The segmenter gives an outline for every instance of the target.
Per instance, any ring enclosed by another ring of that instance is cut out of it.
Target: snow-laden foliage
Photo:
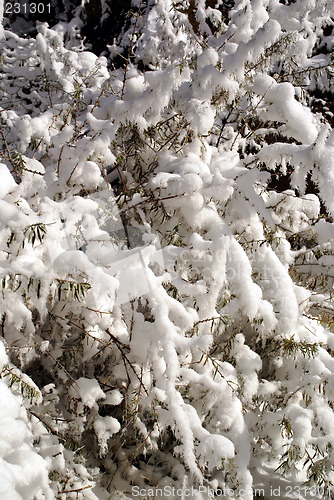
[[[334,274],[333,243],[334,134],[325,100],[317,112],[314,101],[332,92],[332,1],[300,0],[285,5],[277,0],[239,0],[226,10],[226,2],[156,0],[145,7],[137,0],[131,26],[110,50],[111,54],[128,53],[123,69],[108,70],[107,60],[65,42],[71,29],[62,22],[52,30],[40,23],[36,39],[24,39],[6,30],[1,46],[1,162],[0,166],[1,338],[9,359],[1,354],[2,402],[0,426],[9,430],[1,438],[1,499],[68,498],[104,499],[144,497],[157,488],[178,498],[191,487],[196,500],[204,500],[223,490],[227,499],[252,500],[255,487],[269,488],[283,473],[290,484],[326,497],[331,495],[334,462],[333,451],[334,351],[332,290]]]

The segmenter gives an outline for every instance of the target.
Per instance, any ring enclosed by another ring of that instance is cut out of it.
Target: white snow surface
[[[333,384],[334,378],[332,318],[334,181],[333,166],[334,135],[325,114],[312,112],[303,93],[318,84],[328,94],[334,91],[326,70],[327,54],[315,59],[313,50],[333,42],[323,32],[334,13],[332,1],[297,0],[285,6],[277,0],[238,0],[226,15],[202,1],[176,4],[170,0],[156,0],[138,16],[130,61],[125,74],[122,68],[109,71],[106,59],[82,50],[74,35],[79,18],[51,29],[41,23],[36,39],[22,38],[8,31],[2,43],[1,89],[4,103],[20,96],[22,80],[31,82],[30,105],[3,106],[0,119],[8,141],[0,165],[0,273],[1,281],[0,326],[3,338],[0,344],[0,499],[35,500],[81,496],[89,500],[109,500],[111,495],[129,498],[131,486],[157,485],[230,487],[244,500],[253,500],[253,487],[265,483],[267,498],[270,486],[282,485],[282,498],[288,498],[287,485],[300,485],[313,473],[314,461],[327,467],[328,480],[333,481]],[[134,16],[110,53],[127,53],[136,20]],[[290,475],[283,479],[274,470],[290,455]],[[215,492],[198,491],[193,498],[210,500]]]
[[[43,498],[50,500],[55,498],[53,493],[48,484],[48,464],[36,451],[33,445],[33,437],[28,425],[27,413],[22,404],[21,398],[14,396],[11,391],[4,382],[0,379],[0,496],[1,500],[32,500],[36,498]],[[0,368],[2,369],[8,362],[3,343],[0,341]]]

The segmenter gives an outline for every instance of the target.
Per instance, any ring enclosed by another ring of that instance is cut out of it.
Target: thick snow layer
[[[108,500],[135,485],[155,484],[228,486],[245,489],[244,500],[251,500],[257,462],[262,480],[272,461],[277,467],[293,445],[299,449],[296,463],[306,481],[308,456],[332,465],[333,433],[333,337],[331,333],[333,269],[333,160],[334,134],[324,122],[331,116],[309,110],[308,89],[317,86],[317,92],[332,93],[328,54],[312,57],[314,50],[333,47],[325,28],[334,12],[328,0],[297,0],[285,6],[277,0],[241,0],[227,11],[207,7],[205,2],[133,1],[140,14],[129,17],[112,53],[127,56],[130,39],[132,52],[125,67],[109,71],[106,60],[84,51],[76,36],[82,19],[59,23],[54,30],[39,24],[37,39],[21,39],[9,31],[2,43],[1,87],[2,101],[1,122],[8,146],[2,148],[0,207],[1,333],[15,367],[11,377],[0,379],[0,496],[21,500],[53,497],[46,484],[47,471],[56,495]],[[9,362],[0,343],[0,369]],[[198,493],[195,500],[208,500],[213,495]],[[23,372],[32,373],[41,390]],[[26,388],[35,392],[31,402]],[[103,1],[103,16],[109,6]]]
[[[208,133],[211,129],[213,125],[216,114],[216,110],[214,106],[210,106],[208,103],[202,102],[197,99],[191,99],[187,104],[185,114],[186,119],[190,122],[195,133],[204,134]]]
[[[318,130],[313,116],[309,108],[303,105],[295,99],[295,95],[294,88],[291,83],[286,82],[282,83],[278,83],[271,77],[267,75],[260,75],[255,78],[253,90],[260,95],[262,99],[267,105],[263,115],[266,119],[285,123],[279,128],[283,133],[294,138],[299,141],[306,144],[311,144],[316,138],[318,134]]]
[[[82,401],[84,405],[90,408],[98,406],[96,404],[97,400],[105,398],[105,394],[100,387],[96,379],[90,379],[82,377],[77,380],[72,388],[72,392],[78,395]]]
[[[48,485],[48,468],[47,463],[35,450],[32,443],[32,434],[28,427],[26,412],[19,398],[14,396],[11,391],[1,379],[0,382],[0,398],[1,402],[0,411],[0,496],[1,500],[32,500],[41,494],[46,500],[52,500],[54,496]],[[0,342],[0,360],[1,368],[7,361],[4,346]]]
[[[7,167],[7,166],[2,163],[0,163],[0,176],[1,180],[0,187],[0,198],[2,198],[7,194],[13,190],[14,190],[17,185],[16,185],[15,181]]]

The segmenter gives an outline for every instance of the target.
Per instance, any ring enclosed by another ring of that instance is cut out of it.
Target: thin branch
[[[78,493],[82,491],[93,487],[93,485],[88,485],[80,488],[68,490],[59,491],[59,494],[74,493]]]
[[[70,182],[73,175],[75,171],[78,166],[79,162],[77,162],[72,171],[66,183],[68,187],[70,184]]]
[[[122,213],[137,207],[143,204],[151,203],[155,203],[161,201],[172,199],[184,196],[186,194],[182,193],[184,194],[172,195],[170,196],[153,199],[143,200],[133,205],[123,208],[120,209],[119,212]]]
[[[59,177],[60,166],[62,154],[65,146],[65,144],[63,144],[60,150],[60,151],[57,164],[57,176]]]
[[[11,155],[6,138],[4,134],[4,133],[1,122],[1,113],[0,116],[0,134],[3,140],[4,145],[8,156],[8,160],[13,167],[14,172],[17,167],[14,160]]]
[[[59,437],[59,434],[57,430],[55,429],[42,418],[39,414],[34,411],[30,409],[28,409],[29,413],[38,419],[52,434],[58,437]]]

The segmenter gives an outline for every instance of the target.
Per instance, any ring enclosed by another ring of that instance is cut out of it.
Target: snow
[[[321,219],[315,223],[313,227],[314,232],[317,236],[317,241],[321,244],[327,243],[329,241],[334,240],[334,229],[333,225],[329,222],[328,222],[323,219]]]
[[[38,495],[44,494],[45,499],[50,500],[55,497],[48,485],[48,470],[47,463],[35,450],[32,443],[32,436],[27,424],[27,417],[26,412],[19,398],[14,396],[10,390],[2,380],[0,380],[0,398],[1,402],[0,413],[0,489],[1,500],[12,500],[31,499]],[[2,341],[0,344],[0,364],[2,368],[8,361]]]
[[[214,107],[202,102],[197,99],[191,99],[187,104],[185,114],[186,119],[191,123],[194,129],[195,133],[204,134],[208,133],[213,126],[216,113],[216,109]]]
[[[99,442],[100,449],[102,454],[106,453],[108,449],[107,444],[108,439],[114,434],[118,432],[121,427],[119,421],[112,417],[97,417],[94,421],[93,426]]]
[[[212,48],[208,48],[201,53],[197,59],[197,64],[198,68],[203,68],[208,65],[212,65],[214,66],[217,64],[218,60],[218,55],[216,51]]]
[[[292,422],[293,443],[300,448],[302,454],[307,444],[312,438],[312,422],[313,414],[312,410],[306,409],[296,404],[291,404],[286,413],[287,418]]]
[[[105,400],[105,404],[114,405],[119,405],[122,401],[124,398],[120,392],[119,390],[114,390],[106,394]]]
[[[219,462],[224,459],[230,459],[234,457],[235,452],[233,444],[227,439],[221,435],[211,435],[203,439],[198,447],[198,452],[202,463],[208,463],[208,468],[213,468],[217,462]]]
[[[9,193],[15,189],[16,185],[15,181],[7,167],[7,166],[2,163],[0,163],[0,174],[1,178],[0,191],[0,198],[3,198]]]
[[[265,102],[268,106],[265,112],[263,112],[264,117],[270,120],[275,120],[286,124],[279,128],[283,133],[293,137],[300,142],[307,144],[314,142],[318,134],[318,130],[310,109],[303,105],[295,99],[295,94],[293,84],[286,82],[282,83],[278,83],[271,77],[267,75],[260,75],[255,78],[253,89],[257,93],[262,97],[262,102]]]
[[[105,399],[105,395],[98,383],[96,379],[90,379],[82,377],[76,380],[75,384],[72,388],[72,393],[77,394],[81,399],[84,405],[88,407],[88,408],[97,407],[96,401],[100,399]]]
[[[88,52],[75,33],[84,18],[80,5],[70,23],[62,21],[54,29],[40,23],[36,39],[8,33],[2,43],[1,89],[2,97],[1,123],[6,140],[0,165],[0,267],[1,273],[0,342],[0,497],[27,500],[81,495],[85,499],[131,498],[131,487],[152,485],[228,487],[246,500],[252,500],[252,486],[263,483],[269,499],[271,488],[290,485],[299,486],[312,472],[306,457],[333,462],[333,386],[334,377],[332,320],[333,254],[333,137],[328,114],[310,110],[315,86],[327,101],[333,90],[328,71],[315,68],[329,63],[330,41],[323,28],[334,14],[330,3],[298,0],[285,6],[277,0],[241,0],[225,13],[200,1],[176,4],[170,0],[157,0],[141,6],[140,15],[130,16],[110,52],[126,57],[133,36],[132,53],[125,74],[116,57],[111,61]],[[290,446],[298,446],[297,472],[280,479],[276,470]],[[199,500],[209,500],[214,494],[201,490],[193,496]],[[114,6],[103,3],[103,17]],[[19,167],[12,158],[23,158]]]

